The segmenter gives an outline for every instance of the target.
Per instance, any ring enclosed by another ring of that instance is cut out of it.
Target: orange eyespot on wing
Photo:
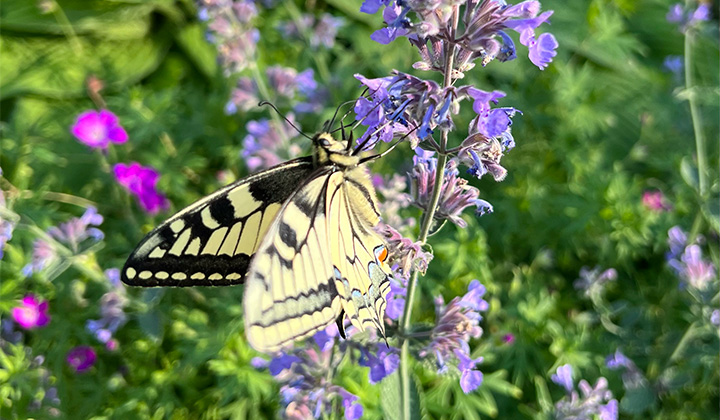
[[[386,248],[384,246],[378,256],[378,260],[382,263],[385,262],[386,259],[388,255],[388,252]]]

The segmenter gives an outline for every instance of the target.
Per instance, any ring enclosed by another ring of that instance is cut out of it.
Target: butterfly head
[[[326,132],[322,132],[313,137],[313,143],[315,147],[315,154],[318,165],[322,165],[333,164],[344,168],[357,166],[360,161],[360,157],[352,155],[345,140],[339,141],[333,138],[332,135]]]

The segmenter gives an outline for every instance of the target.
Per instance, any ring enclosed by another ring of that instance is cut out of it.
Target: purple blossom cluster
[[[388,224],[381,223],[376,229],[384,238],[388,248],[388,253],[394,269],[394,277],[400,278],[407,280],[413,270],[425,274],[429,263],[433,257],[432,253],[425,251],[420,243],[416,242],[404,237],[396,230]]]
[[[269,86],[276,95],[275,101],[291,103],[295,112],[302,113],[313,113],[319,111],[322,107],[327,95],[327,91],[319,87],[315,79],[313,68],[298,73],[295,69],[277,65],[268,67],[265,74]],[[257,83],[248,77],[240,77],[237,82],[225,107],[225,113],[229,115],[242,111],[250,110],[258,105],[260,95],[258,91]]]
[[[410,228],[415,226],[415,219],[402,217],[400,213],[401,210],[410,206],[412,202],[412,197],[405,192],[407,189],[407,178],[398,174],[393,174],[388,177],[384,177],[380,175],[373,175],[372,182],[376,191],[382,198],[380,205],[380,209],[383,221],[388,225],[393,226],[405,226]]]
[[[106,150],[110,143],[121,144],[127,142],[128,135],[124,128],[119,124],[119,119],[115,114],[108,110],[103,109],[99,111],[90,110],[80,113],[71,128],[71,133],[82,143],[92,148]]]
[[[45,365],[45,358],[42,354],[33,358],[30,364],[30,368],[37,371],[40,380],[39,387],[42,391],[37,393],[29,407],[31,411],[37,412],[45,408],[48,415],[52,418],[60,417],[60,412],[58,408],[61,402],[58,396],[58,392],[57,387],[52,385],[55,382],[51,376],[51,372]]]
[[[70,129],[71,133],[81,142],[89,147],[106,151],[109,143],[125,143],[128,139],[128,134],[120,124],[117,116],[108,110],[95,111],[89,110],[80,114]],[[170,207],[165,196],[157,191],[156,184],[160,174],[151,167],[144,167],[137,163],[129,164],[119,163],[113,166],[113,170],[116,180],[138,198],[142,208],[151,215]]]
[[[400,136],[410,141],[412,148],[416,148],[422,140],[431,143],[423,148],[439,151],[440,147],[432,136],[436,129],[449,131],[455,128],[452,116],[459,112],[460,102],[464,99],[473,99],[473,109],[477,114],[470,124],[469,136],[463,141],[460,155],[473,162],[474,173],[478,178],[490,171],[497,180],[502,180],[505,171],[496,167],[503,152],[515,146],[511,133],[512,118],[518,110],[510,107],[502,108],[491,108],[491,103],[497,103],[505,94],[499,91],[487,92],[468,85],[441,87],[436,82],[396,71],[391,76],[381,78],[369,79],[359,74],[354,76],[367,88],[368,96],[359,98],[355,105],[356,119],[369,128],[357,141],[369,149],[380,141],[389,142]],[[495,138],[501,144],[494,149],[490,145]],[[484,157],[484,162],[479,162],[479,157]],[[471,152],[475,152],[476,158],[472,158]]]
[[[118,183],[128,190],[132,194],[136,196],[142,208],[149,214],[155,214],[162,210],[167,210],[169,207],[169,203],[165,196],[157,190],[157,183],[160,176],[159,172],[151,167],[142,165],[133,161],[130,165],[123,163],[118,163],[113,166],[113,172]]]
[[[296,142],[289,141],[298,134],[291,124],[294,124],[294,115],[289,113],[286,117],[290,123],[284,121],[273,121],[266,119],[249,121],[246,126],[247,134],[243,140],[242,158],[251,172],[272,167],[286,160],[294,158],[301,154],[303,148]]]
[[[101,318],[96,320],[91,319],[86,322],[86,329],[90,332],[111,351],[117,350],[120,343],[112,336],[118,329],[126,323],[127,319],[124,309],[127,304],[127,299],[124,286],[120,280],[120,273],[118,269],[109,269],[104,271],[111,290],[104,294],[100,299],[100,312]]]
[[[485,287],[477,280],[472,280],[469,285],[467,293],[463,296],[452,299],[446,306],[441,295],[435,299],[436,323],[431,332],[431,342],[418,353],[422,357],[434,357],[439,373],[443,374],[448,372],[448,363],[452,362],[461,373],[460,384],[465,393],[472,392],[481,385],[483,378],[482,372],[475,369],[477,364],[482,363],[483,357],[472,359],[470,355],[469,338],[479,338],[483,331],[479,324],[482,317],[479,312],[488,310],[489,305],[483,298],[486,291]]]
[[[302,348],[292,349],[285,353],[280,353],[269,362],[261,358],[254,358],[252,364],[257,368],[268,368],[271,374],[282,384],[280,389],[282,401],[284,406],[282,414],[283,418],[303,420],[307,419],[320,418],[323,413],[332,411],[337,401],[342,405],[346,420],[353,420],[361,418],[363,414],[363,407],[358,401],[358,397],[352,394],[340,386],[332,383],[328,374],[337,370],[342,358],[336,350],[335,341],[337,334],[337,328],[333,325],[324,330],[317,333],[314,337],[314,344],[309,343]]]
[[[256,3],[251,0],[241,0],[237,1],[225,0],[199,0],[198,17],[203,21],[207,22],[208,31],[206,36],[208,40],[217,46],[218,54],[218,59],[226,76],[238,73],[249,66],[254,62],[257,43],[260,36],[259,31],[252,25],[252,21],[258,14]]]
[[[608,388],[608,383],[605,377],[600,377],[593,388],[586,380],[580,380],[578,387],[582,393],[582,397],[575,389],[573,379],[573,369],[571,365],[567,364],[558,367],[556,373],[551,376],[551,380],[555,383],[565,388],[567,395],[555,404],[555,418],[565,420],[589,420],[597,416],[600,420],[617,420],[618,416],[618,401],[614,399],[612,393]]]
[[[439,206],[434,216],[439,221],[448,220],[460,227],[467,227],[467,222],[460,216],[467,207],[476,206],[476,214],[480,216],[493,211],[492,205],[486,201],[478,198],[480,193],[478,189],[468,184],[467,180],[460,178],[457,168],[457,160],[449,160],[445,168],[443,182],[441,188]],[[431,199],[435,185],[437,162],[435,158],[424,158],[416,156],[414,160],[415,164],[410,174],[411,184],[411,194],[413,198],[413,205],[426,210]]]
[[[677,24],[680,31],[684,33],[689,29],[696,27],[701,22],[710,20],[712,16],[710,4],[701,1],[693,11],[689,9],[681,3],[677,3],[671,6],[666,16],[666,20],[670,23]]]
[[[74,370],[75,373],[83,373],[88,371],[95,363],[97,359],[97,354],[93,348],[89,346],[82,345],[74,348],[69,351],[66,357],[66,361],[70,367]]]
[[[19,306],[12,308],[11,315],[14,321],[22,328],[28,330],[40,328],[45,326],[50,322],[51,318],[49,314],[49,306],[47,301],[39,300],[34,294],[29,294],[22,299]]]
[[[506,31],[510,30],[518,33],[520,43],[528,47],[530,61],[542,70],[546,68],[556,54],[557,42],[552,34],[546,33],[536,36],[535,30],[549,19],[553,12],[549,11],[540,14],[540,1],[525,1],[516,5],[510,5],[501,0],[470,0],[466,1],[450,0],[418,0],[414,1],[396,0],[366,0],[361,7],[362,12],[374,14],[384,6],[383,17],[386,27],[375,32],[370,38],[382,44],[390,43],[398,37],[406,37],[419,51],[423,60],[413,66],[418,69],[444,71],[444,64],[447,60],[446,54],[453,54],[455,78],[462,77],[463,73],[473,68],[478,58],[483,66],[494,60],[507,61],[516,58],[515,43]],[[458,31],[458,15],[454,15],[453,8],[463,4],[462,30]],[[448,44],[457,46],[449,52],[444,46]],[[416,22],[409,19],[411,13],[417,17]]]
[[[333,48],[338,31],[342,27],[344,23],[343,19],[335,17],[327,13],[324,13],[318,17],[308,14],[303,14],[299,20],[288,21],[280,26],[280,30],[286,37],[299,39],[305,37],[307,37],[309,43],[312,48],[316,48],[323,46],[326,48]]]
[[[82,253],[89,243],[94,243],[104,239],[104,233],[96,227],[103,223],[103,218],[94,207],[88,207],[83,215],[79,218],[73,218],[55,227],[50,227],[47,231],[45,237],[36,239],[33,244],[32,261],[23,268],[23,274],[28,276],[35,272],[39,272],[61,258],[70,255],[76,255]]]
[[[676,274],[685,284],[694,289],[700,291],[706,290],[715,278],[715,267],[712,262],[704,259],[702,254],[702,250],[698,243],[688,243],[687,235],[678,225],[669,230],[668,235],[669,252],[665,255],[670,267],[674,270]]]

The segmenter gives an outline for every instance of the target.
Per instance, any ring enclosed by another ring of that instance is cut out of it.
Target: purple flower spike
[[[169,204],[165,196],[156,190],[156,185],[160,175],[156,170],[151,167],[145,167],[135,162],[128,165],[121,163],[114,165],[113,169],[116,180],[131,193],[139,199],[142,208],[147,212],[151,214],[155,214],[168,208]]]
[[[573,373],[572,365],[566,364],[558,367],[556,373],[551,376],[551,380],[555,383],[564,387],[567,392],[572,392],[574,388],[572,377]]]
[[[92,148],[106,149],[110,143],[125,143],[128,139],[128,135],[124,128],[120,126],[117,116],[108,110],[95,111],[91,110],[80,113],[71,129],[71,133],[83,143]]]
[[[90,369],[94,364],[97,358],[96,353],[92,347],[86,346],[79,346],[72,349],[67,355],[66,362],[73,368],[76,373],[83,373]]]
[[[48,301],[41,301],[34,295],[31,294],[24,297],[21,301],[21,306],[16,307],[11,310],[11,314],[15,322],[24,329],[34,329],[43,327],[50,322],[50,317],[48,313]]]

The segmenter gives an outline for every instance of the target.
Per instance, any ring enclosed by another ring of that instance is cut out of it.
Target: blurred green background
[[[553,63],[543,72],[531,64],[519,44],[517,60],[470,70],[462,83],[508,94],[499,104],[523,110],[512,125],[517,147],[502,160],[509,173],[505,182],[473,181],[496,211],[479,219],[467,213],[468,229],[447,226],[429,241],[436,255],[418,289],[424,302],[440,293],[448,299],[463,294],[469,281],[477,278],[488,288],[483,337],[475,342],[473,357],[483,356],[484,385],[474,393],[463,395],[456,377],[437,375],[432,365],[415,365],[426,418],[548,418],[564,391],[548,379],[558,366],[568,363],[591,384],[604,375],[620,405],[620,418],[706,419],[720,416],[718,330],[709,320],[709,310],[718,309],[718,281],[714,278],[708,298],[691,294],[666,264],[668,230],[675,225],[703,238],[704,255],[718,267],[718,143],[720,123],[717,3],[713,4],[713,19],[699,27],[692,46],[693,88],[662,66],[666,56],[685,54],[684,35],[665,19],[671,0],[544,0],[542,9],[556,11],[543,30],[554,33],[560,45]],[[206,29],[192,1],[4,0],[0,6],[0,184],[6,199],[5,217],[20,216],[0,264],[0,315],[4,325],[20,299],[30,292],[49,300],[52,322],[42,329],[24,331],[20,341],[0,340],[0,418],[216,419],[274,418],[280,403],[277,384],[269,374],[249,366],[254,353],[242,334],[242,288],[128,290],[127,322],[115,335],[121,347],[109,352],[85,329],[86,320],[99,317],[99,299],[108,289],[101,270],[121,267],[130,251],[149,230],[177,210],[223,185],[217,172],[232,180],[248,173],[241,154],[247,121],[270,117],[269,110],[256,108],[226,116],[224,109],[237,76],[225,77],[216,60],[216,47],[205,39]],[[315,70],[316,81],[330,92],[321,112],[296,116],[304,132],[316,132],[340,104],[362,93],[353,73],[382,78],[393,69],[423,75],[411,68],[418,54],[402,39],[383,47],[368,36],[382,25],[382,16],[360,14],[360,1],[319,0],[259,6],[260,14],[252,23],[260,31],[255,64],[259,72],[273,65]],[[89,204],[99,208],[105,240],[88,251],[65,257],[52,269],[25,277],[21,269],[31,261],[34,240],[49,227],[80,216]],[[68,131],[80,112],[97,107],[86,86],[92,75],[103,83],[102,99],[129,133],[129,141],[103,155],[78,142]],[[108,164],[133,161],[152,166],[162,174],[157,187],[172,203],[170,210],[150,217],[115,183]],[[300,13],[329,13],[344,20],[333,48],[312,48],[305,39],[287,39],[276,29],[280,23],[297,20]],[[367,369],[347,363],[335,380],[361,400],[367,418],[382,418],[379,387],[368,384]],[[619,275],[603,294],[586,297],[572,286],[583,267],[615,268]],[[646,381],[629,390],[619,372],[607,369],[605,359],[619,348],[636,363]],[[66,352],[78,345],[95,346],[99,358],[91,370],[77,375],[65,363]],[[371,167],[375,173],[403,175],[410,170],[412,150],[403,147]],[[698,192],[695,128],[705,135],[709,186],[705,196]],[[644,191],[661,191],[672,209],[656,211],[641,203]],[[455,143],[462,140],[472,112],[466,108],[456,120]],[[430,305],[417,305],[416,319],[432,323],[434,315]],[[692,125],[688,97],[696,99],[702,125]],[[44,397],[49,387],[56,387],[58,402]]]

